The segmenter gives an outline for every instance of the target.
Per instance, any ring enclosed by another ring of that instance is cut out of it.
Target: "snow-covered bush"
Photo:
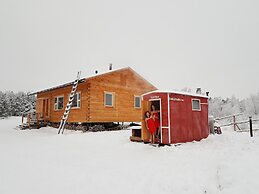
[[[245,99],[241,100],[240,100],[234,96],[233,97],[224,99],[220,97],[210,98],[209,101],[209,114],[214,116],[215,117],[221,117],[225,116],[239,113],[243,113],[243,119],[247,119],[250,116],[257,118],[259,117],[259,93],[255,94],[253,94],[249,97]]]
[[[16,116],[20,116],[22,113],[32,109],[35,109],[35,96],[28,96],[26,93],[22,92],[15,93],[11,91],[4,92],[0,91],[0,117]]]

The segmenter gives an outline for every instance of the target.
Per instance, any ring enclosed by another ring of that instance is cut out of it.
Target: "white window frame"
[[[107,107],[114,107],[115,97],[115,93],[113,92],[106,92],[105,90],[104,95],[104,106]],[[112,105],[107,105],[106,102],[106,94],[108,94],[112,95]]]
[[[54,99],[54,110],[56,111],[65,109],[64,108],[64,96],[63,95],[61,96],[56,96]],[[59,98],[63,98],[63,108],[61,109],[58,108],[59,100]],[[57,102],[55,102],[55,100],[57,97]]]
[[[200,99],[192,99],[192,110],[195,111],[201,111],[201,104]],[[199,109],[194,109],[193,105],[193,101],[198,101],[199,103]]]
[[[141,109],[141,96],[135,95],[134,96],[134,108],[137,109]],[[139,106],[140,105],[138,108],[136,105],[136,98],[139,98],[140,102]]]
[[[77,96],[77,106],[75,107],[70,107],[73,109],[80,109],[81,107],[81,92],[76,92],[75,96],[76,94]],[[80,99],[78,99],[78,95],[80,95]],[[70,93],[68,98],[69,100],[70,97]],[[80,102],[80,107],[79,105]],[[74,99],[73,98],[73,100],[74,100]]]

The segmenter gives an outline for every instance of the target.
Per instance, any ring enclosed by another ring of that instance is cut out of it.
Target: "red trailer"
[[[149,142],[150,136],[148,131],[146,127],[145,116],[146,111],[151,111],[152,104],[155,108],[155,112],[158,112],[159,117],[160,125],[159,129],[160,133],[156,139],[162,144],[171,144],[183,142],[190,142],[195,140],[198,141],[209,136],[208,116],[208,97],[204,95],[198,94],[192,94],[179,92],[161,91],[156,91],[147,93],[142,96],[142,122],[141,133],[134,133],[132,134],[139,134],[139,138],[145,142]],[[132,137],[131,140],[138,140],[138,137]]]

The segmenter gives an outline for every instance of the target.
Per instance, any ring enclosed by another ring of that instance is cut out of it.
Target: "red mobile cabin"
[[[204,95],[198,94],[192,94],[179,92],[161,91],[157,90],[152,92],[147,93],[142,96],[142,123],[141,132],[138,134],[141,141],[148,142],[150,137],[149,133],[146,127],[145,118],[145,111],[151,111],[151,106],[154,105],[156,110],[159,114],[160,119],[160,129],[159,142],[162,144],[171,144],[185,142],[198,141],[204,138],[208,137],[209,133],[208,120],[208,97]]]

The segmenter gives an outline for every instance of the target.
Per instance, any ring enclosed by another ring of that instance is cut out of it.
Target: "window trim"
[[[54,110],[57,111],[65,109],[64,108],[64,95],[59,95],[61,96],[55,96],[54,99]],[[58,101],[59,98],[63,98],[63,108],[62,109],[58,109],[58,103],[59,99]],[[55,99],[57,99],[57,103],[56,102],[55,104]],[[57,104],[57,108],[56,109],[56,104]]]
[[[77,106],[76,107],[72,107],[71,105],[71,109],[80,109],[81,107],[81,91],[77,92],[74,94],[76,95],[80,94],[80,99],[79,101],[77,97]],[[70,94],[68,95],[68,99],[69,101]],[[80,106],[78,106],[78,104],[80,101]]]
[[[142,108],[141,103],[141,96],[135,95],[134,96],[134,108],[137,109],[141,109]],[[136,98],[139,98],[140,102],[140,106],[138,108],[136,105]]]
[[[201,100],[199,99],[194,99],[193,97],[192,102],[192,111],[201,111]],[[198,101],[199,103],[199,109],[194,109],[193,105],[193,101]]]
[[[114,107],[115,97],[115,92],[109,92],[105,91],[104,94],[104,106],[106,107],[110,107],[110,108]],[[107,105],[106,102],[106,94],[111,94],[112,96],[112,105]]]

